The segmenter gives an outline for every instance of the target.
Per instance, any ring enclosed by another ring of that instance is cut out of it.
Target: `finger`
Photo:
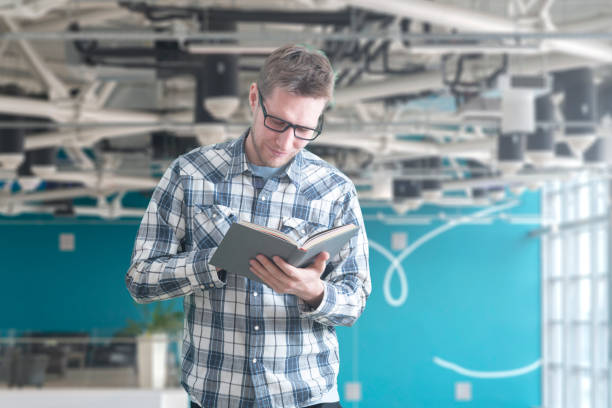
[[[330,257],[328,252],[322,251],[324,252],[319,253],[315,259],[311,266],[321,273],[325,270],[326,263],[329,258]]]
[[[267,257],[263,255],[259,254],[260,255],[257,255],[255,259],[266,269],[269,270],[278,270],[278,268],[276,264]]]
[[[283,278],[287,278],[283,271],[279,269],[277,265],[265,256],[260,254],[252,261],[257,267],[257,265],[261,267],[260,272],[265,274],[265,276],[270,276],[274,278],[274,282],[280,287],[285,283]]]
[[[278,278],[271,273],[260,263],[256,260],[250,260],[250,271],[252,272],[275,291],[279,292],[281,283]]]
[[[298,277],[297,273],[296,272],[296,268],[292,265],[288,263],[283,259],[281,257],[275,256],[274,255],[273,260],[277,267],[290,278],[294,279]]]

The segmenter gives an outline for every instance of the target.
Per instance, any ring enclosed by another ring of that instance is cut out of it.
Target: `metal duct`
[[[595,133],[596,109],[595,111],[596,95],[593,74],[593,70],[589,68],[581,68],[554,73],[555,91],[563,92],[564,98],[562,105],[562,114],[566,123],[573,122],[588,122],[584,124],[569,124],[565,126],[565,136],[570,146],[575,152],[580,153],[584,152],[594,141],[596,137]]]
[[[603,138],[598,139],[583,153],[583,160],[585,164],[604,164],[610,161],[612,157],[610,137],[610,130]],[[599,124],[605,118],[610,125],[612,117],[612,81],[606,81],[601,83],[597,87],[597,117]]]
[[[505,173],[510,173],[519,170],[523,165],[525,148],[526,134],[519,132],[512,132],[514,133],[500,134],[498,137],[498,151],[497,149],[498,166],[500,170]]]
[[[420,181],[416,180],[408,179],[393,179],[393,195],[395,199],[409,199],[420,198],[421,196],[422,185]]]
[[[198,82],[198,93],[197,98],[205,98],[199,99],[199,103],[204,103],[205,108],[211,113],[213,117],[220,119],[226,119],[230,117],[239,106],[238,71],[238,56],[234,54],[208,54],[204,56],[204,69],[201,75],[196,72],[196,79]],[[225,31],[236,32],[237,25],[235,21],[225,21],[217,22],[211,19],[205,28],[211,31]],[[200,87],[200,82],[204,82],[205,88]],[[232,42],[225,41],[221,44],[231,44]]]
[[[34,173],[38,175],[53,173],[57,170],[56,163],[56,159],[57,149],[53,147],[49,148],[38,149],[27,151],[31,159],[31,168]]]
[[[16,127],[0,127],[0,167],[11,170],[17,169],[24,159],[24,129]],[[0,114],[0,121],[5,122],[19,122],[21,118],[14,115],[10,115]]]
[[[200,146],[196,137],[178,137],[171,133],[163,131],[151,132],[151,139],[153,151],[152,155],[154,160],[171,160],[199,146]]]
[[[535,164],[539,165],[550,162],[554,157],[554,136],[552,124],[543,125],[543,123],[536,126],[536,131],[527,135],[527,139],[526,154],[528,159]],[[554,119],[554,107],[551,95],[549,94],[536,98],[535,105],[535,111],[536,123],[543,122],[551,123]]]
[[[555,155],[556,157],[565,158],[573,158],[574,154],[566,142],[555,143]]]
[[[599,138],[583,153],[583,160],[585,164],[601,164],[606,162],[605,145],[606,139]]]
[[[426,170],[436,177],[432,178],[425,178],[422,182],[422,193],[424,198],[428,200],[432,200],[440,198],[442,195],[441,186],[441,182],[439,178],[437,178],[442,165],[442,159],[439,157],[431,157],[426,159],[423,159],[423,163]]]

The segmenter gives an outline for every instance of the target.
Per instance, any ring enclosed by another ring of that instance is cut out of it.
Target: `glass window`
[[[554,408],[610,408],[608,399],[610,378],[608,355],[608,308],[609,262],[608,233],[611,227],[609,219],[608,180],[583,180],[573,183],[548,185],[543,196],[542,207],[552,224],[557,224],[559,228],[546,234],[542,241],[543,270],[548,274],[543,276],[544,294],[547,307],[542,309],[544,314],[543,340],[547,346],[543,364],[543,406]]]

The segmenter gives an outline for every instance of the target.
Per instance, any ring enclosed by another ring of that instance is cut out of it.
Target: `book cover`
[[[259,253],[271,258],[277,255],[296,267],[304,267],[309,265],[319,253],[325,251],[329,253],[331,259],[347,244],[351,237],[357,233],[358,227],[352,224],[337,227],[320,232],[308,238],[301,247],[294,239],[279,231],[243,221],[232,224],[210,261],[211,264],[219,269],[223,269],[230,273],[241,275],[253,280],[262,281],[249,270],[249,260],[255,258]]]

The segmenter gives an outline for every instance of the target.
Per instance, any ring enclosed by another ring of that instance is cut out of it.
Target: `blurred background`
[[[159,177],[175,157],[196,147],[238,137],[250,123],[247,93],[265,57],[276,47],[291,42],[311,45],[326,52],[337,74],[335,96],[326,114],[324,134],[306,148],[343,170],[356,183],[369,237],[373,291],[363,315],[353,328],[338,328],[342,359],[338,386],[343,407],[484,407],[612,408],[610,388],[610,165],[612,161],[612,3],[601,0],[346,0],[167,1],[55,0],[5,0],[0,2],[0,304],[0,407],[187,407],[188,401],[179,381],[183,311],[181,298],[146,306],[133,303],[124,285],[138,224]]]

